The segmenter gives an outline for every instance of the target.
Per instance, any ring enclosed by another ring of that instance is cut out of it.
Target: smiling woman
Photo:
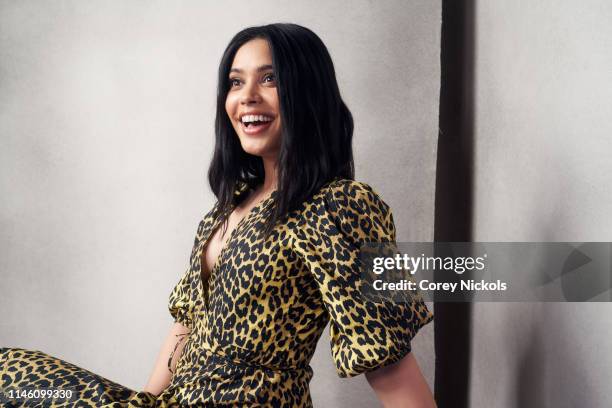
[[[436,404],[411,352],[411,338],[434,317],[419,297],[410,303],[372,302],[362,295],[360,248],[364,242],[395,242],[395,226],[390,208],[369,185],[354,180],[352,147],[353,119],[340,95],[331,58],[321,39],[309,29],[293,24],[274,24],[242,30],[230,42],[220,63],[215,130],[215,150],[209,171],[209,183],[218,200],[198,225],[188,269],[171,292],[168,309],[175,320],[144,391],[133,391],[44,353],[18,349],[3,349],[2,385],[6,388],[48,384],[58,387],[76,387],[82,399],[94,406],[237,406],[312,407],[309,384],[314,372],[309,364],[323,330],[329,324],[332,354],[340,378],[364,374],[385,406],[431,407]]]
[[[229,76],[230,87],[226,100],[225,107],[234,129],[240,140],[240,144],[246,153],[257,156],[275,158],[279,154],[281,143],[281,119],[279,109],[279,101],[270,48],[266,40],[262,39],[255,39],[243,45],[236,53]]]

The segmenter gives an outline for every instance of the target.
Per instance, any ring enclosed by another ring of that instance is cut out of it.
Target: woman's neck
[[[262,158],[263,162],[265,175],[263,184],[261,188],[262,194],[270,193],[277,189],[278,178],[277,169],[277,162],[276,158],[272,159],[266,158]]]

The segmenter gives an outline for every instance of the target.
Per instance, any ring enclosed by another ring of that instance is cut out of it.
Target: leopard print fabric
[[[183,338],[186,343],[169,386],[158,396],[119,388],[96,377],[99,393],[119,406],[191,406],[214,407],[254,406],[279,407],[312,407],[308,384],[313,374],[309,364],[322,331],[329,322],[332,354],[339,377],[351,377],[397,362],[411,351],[410,341],[421,327],[433,320],[433,315],[419,297],[408,303],[373,302],[364,298],[361,291],[359,249],[363,242],[395,242],[395,227],[390,209],[369,185],[357,181],[337,179],[329,183],[276,226],[265,240],[261,229],[271,212],[276,192],[253,208],[231,233],[209,276],[204,280],[201,269],[201,258],[208,241],[221,222],[213,217],[215,207],[205,215],[198,226],[188,268],[169,295],[169,310],[174,320],[189,328],[189,334]],[[8,375],[10,385],[23,384],[26,372],[35,372],[40,379],[65,368],[51,366],[43,376],[33,359],[28,359],[27,355],[14,355],[9,360],[9,369],[3,369],[3,377]],[[250,191],[244,184],[236,192],[237,200]]]

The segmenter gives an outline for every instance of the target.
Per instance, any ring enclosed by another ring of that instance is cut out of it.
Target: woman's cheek
[[[230,119],[234,116],[235,103],[233,102],[233,98],[230,96],[229,95],[226,99],[225,108],[226,112]]]

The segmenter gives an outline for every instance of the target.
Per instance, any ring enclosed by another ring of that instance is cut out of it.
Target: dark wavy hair
[[[237,50],[248,41],[259,38],[266,40],[271,50],[280,108],[281,126],[281,144],[278,162],[278,185],[273,211],[265,226],[266,234],[270,232],[274,224],[314,194],[324,185],[335,178],[354,179],[354,167],[352,150],[353,117],[341,97],[332,60],[326,47],[320,38],[311,30],[295,24],[272,24],[246,28],[235,35],[225,50],[219,66],[215,131],[215,149],[208,173],[209,183],[218,200],[217,215],[226,221],[236,203],[234,193],[242,182],[253,188],[263,182],[265,176],[262,158],[245,152],[225,110],[226,97],[230,88],[229,73]]]

